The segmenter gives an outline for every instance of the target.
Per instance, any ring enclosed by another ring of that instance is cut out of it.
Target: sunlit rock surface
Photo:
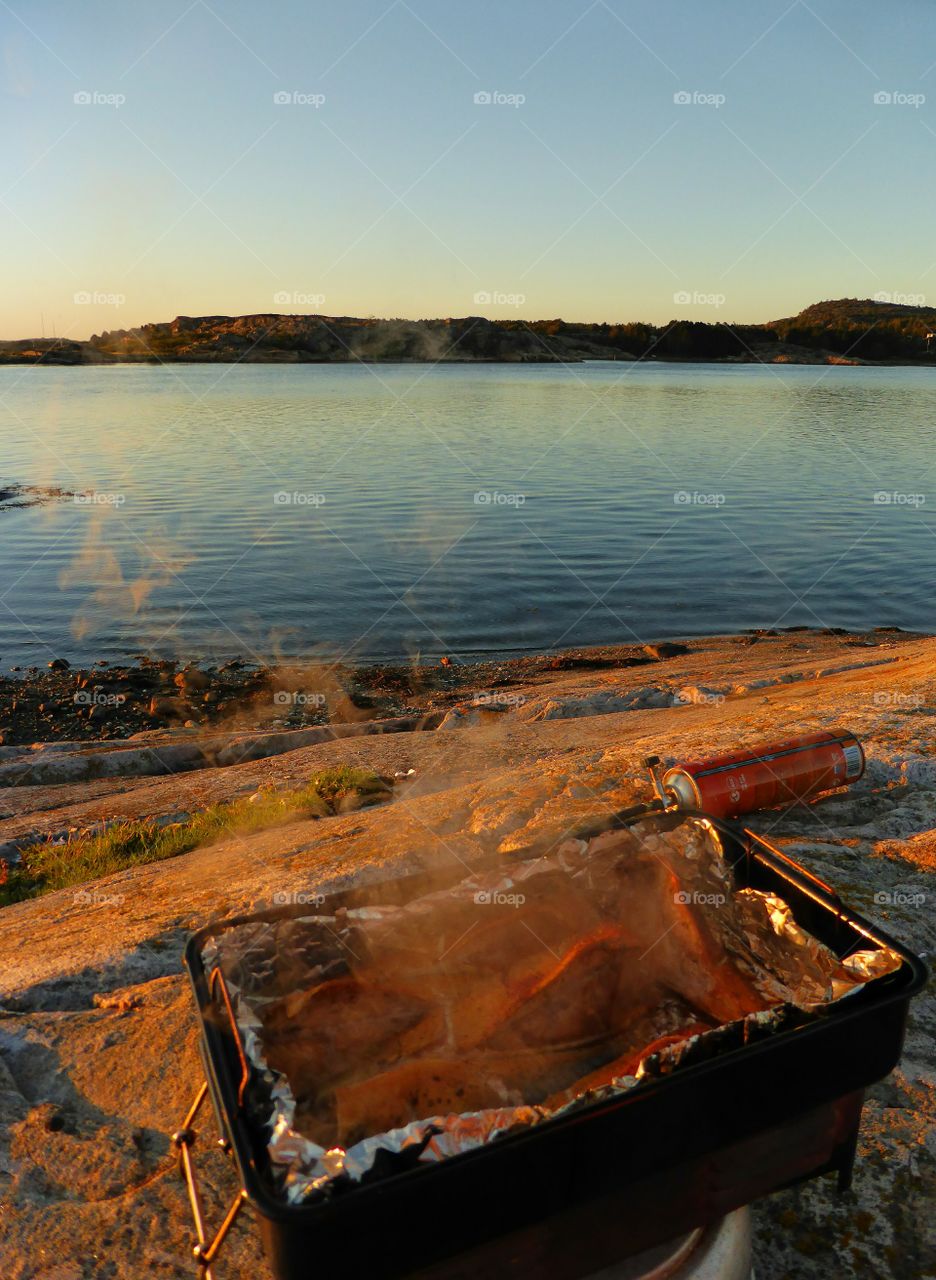
[[[936,641],[881,634],[875,647],[855,647],[848,638],[801,633],[763,638],[755,645],[703,640],[653,668],[653,686],[679,705],[638,705],[649,684],[647,667],[554,673],[518,691],[513,707],[476,717],[466,696],[465,724],[448,733],[411,732],[308,743],[236,764],[168,775],[49,779],[0,788],[0,842],[45,832],[80,831],[116,817],[185,813],[268,786],[297,787],[316,769],[344,763],[407,777],[390,804],[240,838],[0,910],[0,1196],[3,1202],[3,1280],[70,1280],[95,1276],[176,1278],[191,1275],[189,1210],[168,1142],[200,1080],[192,1003],[179,963],[186,935],[210,919],[269,903],[275,895],[397,873],[410,866],[468,865],[489,853],[556,841],[570,826],[650,798],[642,758],[653,752],[672,759],[819,728],[847,726],[868,744],[869,771],[855,788],[789,814],[765,814],[758,823],[858,908],[919,951],[933,951],[936,854]],[[936,1192],[936,1002],[926,993],[915,1001],[902,1067],[869,1095],[853,1189],[840,1197],[830,1178],[773,1197],[755,1207],[757,1280],[859,1279],[926,1276],[934,1259],[931,1205]],[[267,1275],[249,1213],[226,1244],[219,1273],[230,1280]],[[216,1222],[234,1190],[229,1165],[207,1140],[199,1150],[208,1214]],[[526,707],[553,704],[594,709],[564,718],[528,718]],[[101,744],[81,743],[76,753],[103,751]],[[706,697],[681,697],[690,687]]]

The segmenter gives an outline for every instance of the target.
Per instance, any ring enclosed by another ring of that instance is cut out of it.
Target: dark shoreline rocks
[[[692,647],[676,641],[644,645],[608,646],[465,663],[438,661],[418,665],[394,664],[338,665],[295,661],[261,667],[235,658],[216,665],[137,656],[124,664],[100,660],[89,667],[70,666],[66,658],[54,658],[45,669],[33,666],[0,675],[0,748],[39,743],[125,740],[157,730],[227,731],[288,730],[441,713],[480,694],[495,706],[510,699],[509,689],[566,672],[596,672],[662,664],[692,653]],[[919,638],[916,633],[878,629],[845,638],[843,643],[863,648]],[[776,632],[760,632],[756,639],[779,638]],[[754,635],[729,638],[750,643]]]
[[[156,729],[290,729],[419,715],[441,710],[479,690],[501,690],[548,672],[632,667],[652,661],[637,646],[456,664],[435,662],[419,666],[384,664],[333,667],[320,663],[289,663],[261,667],[235,658],[216,666],[139,656],[127,663],[111,664],[102,660],[89,667],[72,667],[64,657],[51,660],[45,667],[12,668],[9,675],[0,675],[0,747],[40,742],[102,741],[126,739]]]

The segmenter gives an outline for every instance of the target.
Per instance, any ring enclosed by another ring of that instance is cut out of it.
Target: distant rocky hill
[[[188,317],[103,333],[85,341],[37,339],[0,343],[0,363],[85,364],[136,362],[257,362],[290,363],[376,361],[519,362],[656,359],[749,362],[927,362],[932,359],[929,335],[936,326],[936,309],[890,301],[846,299],[813,304],[796,316],[757,326],[675,319],[661,326],[642,323],[590,324],[561,321],[491,320],[481,317],[415,320],[268,314]]]
[[[930,334],[936,332],[936,308],[923,305],[920,295],[913,295],[913,301],[900,301],[912,295],[893,294],[876,299],[843,299],[814,303],[794,317],[773,322],[766,326],[775,333],[779,341],[809,348],[824,347],[830,351],[868,361],[907,361],[926,360],[932,357]]]
[[[893,294],[872,299],[854,299],[850,298],[818,302],[810,305],[795,317],[771,322],[769,327],[777,328],[794,323],[824,325],[828,327],[845,324],[870,325],[898,323],[910,327],[918,323],[927,325],[931,328],[936,322],[936,307],[929,307],[918,301],[923,295],[914,295],[914,302],[890,300],[910,297],[911,295]]]

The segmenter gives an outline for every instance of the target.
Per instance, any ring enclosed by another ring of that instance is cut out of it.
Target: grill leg
[[[858,1143],[860,1124],[856,1124],[852,1134],[848,1141],[842,1149],[838,1165],[837,1189],[840,1194],[846,1192],[851,1188]]]
[[[202,1203],[192,1153],[196,1135],[193,1125],[207,1095],[208,1087],[206,1082],[201,1086],[180,1130],[172,1135],[172,1142],[179,1152],[181,1169],[186,1185],[196,1233],[196,1243],[193,1248],[193,1255],[199,1267],[199,1274],[202,1280],[212,1280],[210,1269],[227,1235],[237,1218],[246,1198],[246,1193],[242,1188],[238,1191],[213,1239],[209,1240],[206,1228]]]

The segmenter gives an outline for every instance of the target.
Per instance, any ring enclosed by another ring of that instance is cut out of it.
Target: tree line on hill
[[[795,316],[760,325],[677,319],[658,325],[643,322],[599,323],[471,317],[415,320],[268,314],[188,317],[96,335],[86,342],[43,339],[0,343],[0,363],[88,363],[138,361],[241,361],[454,360],[530,361],[630,358],[692,361],[804,359],[834,356],[871,361],[918,361],[936,358],[936,308],[882,300],[841,299],[814,304]]]

